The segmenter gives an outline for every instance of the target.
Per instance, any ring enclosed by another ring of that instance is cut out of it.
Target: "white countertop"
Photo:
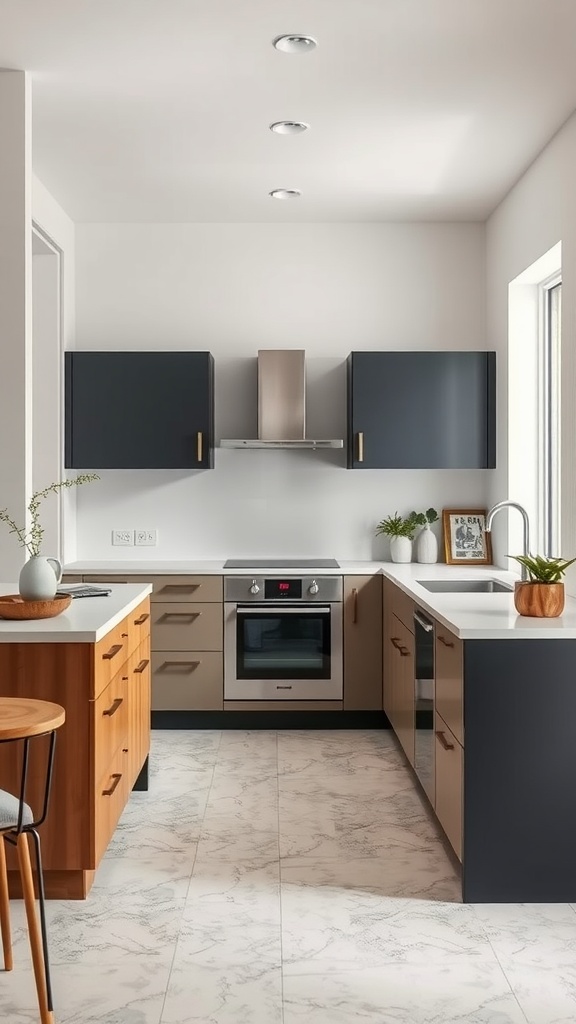
[[[0,619],[0,643],[28,642],[35,643],[94,643],[100,640],[140,603],[152,590],[151,584],[140,583],[136,584],[110,584],[112,592],[106,596],[73,599],[67,610],[52,618],[46,619],[20,621]],[[0,583],[0,594],[18,594],[18,585]]]
[[[450,566],[443,564],[398,563],[374,561],[342,561],[335,556],[340,568],[332,570],[318,569],[317,574],[370,575],[382,573],[395,582],[426,611],[462,639],[576,639],[576,599],[567,597],[563,616],[553,619],[542,619],[519,616],[515,610],[512,592],[487,594],[469,593],[444,593],[430,592],[418,584],[418,580],[494,578],[512,584],[520,577],[497,567],[483,566]],[[146,561],[79,561],[67,564],[64,571],[69,574],[104,575],[117,575],[125,577],[178,574],[201,575],[247,575],[246,569],[223,570],[223,560],[166,561],[150,559]],[[314,569],[306,569],[306,575],[314,575]]]
[[[514,606],[513,593],[446,593],[430,592],[420,585],[417,580],[494,578],[513,585],[519,576],[495,567],[431,565],[414,563],[404,564],[380,563],[382,573],[394,582],[413,599],[422,610],[429,613],[460,638],[477,640],[488,639],[576,639],[576,600],[567,596],[563,616],[556,618],[540,618],[519,616]]]
[[[250,574],[247,569],[224,569],[224,560],[146,560],[126,560],[120,561],[110,559],[105,561],[89,561],[81,560],[65,564],[63,571],[67,574],[108,575],[132,576],[143,575],[238,575],[245,576]],[[339,564],[339,569],[328,569],[320,567],[316,569],[306,568],[306,576],[315,573],[329,575],[347,574],[352,575],[375,575],[385,563],[372,561],[342,561],[336,558]],[[258,569],[258,575],[273,571],[277,574],[281,572],[287,575],[298,574],[298,570],[268,570]]]

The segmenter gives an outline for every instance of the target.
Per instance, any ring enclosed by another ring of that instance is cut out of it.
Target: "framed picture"
[[[478,509],[443,509],[442,513],[445,556],[446,564],[471,564],[482,565],[491,564],[492,558],[490,535],[485,532],[486,510]]]

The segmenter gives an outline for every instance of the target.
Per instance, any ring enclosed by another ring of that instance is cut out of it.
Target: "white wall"
[[[32,466],[32,320],[31,157],[31,108],[30,83],[24,72],[0,70],[0,307],[0,508],[7,508],[9,515],[20,529],[25,528],[28,516],[27,507],[31,494]],[[0,580],[16,581],[27,555],[5,524],[0,524]]]
[[[511,281],[558,242],[562,242],[562,358],[561,363],[562,440],[561,521],[562,553],[566,558],[576,556],[576,473],[574,461],[574,439],[576,435],[576,356],[575,333],[576,291],[576,191],[574,187],[574,170],[576,166],[576,113],[564,126],[489,219],[486,226],[487,282],[487,347],[497,348],[499,364],[498,387],[498,468],[492,476],[490,497],[493,502],[506,498],[516,498],[509,491],[507,448],[507,402],[508,288]],[[503,562],[509,550],[508,531],[501,522],[497,532],[495,523],[495,561]],[[576,595],[576,573],[572,572],[567,579],[569,592]]]
[[[216,431],[218,437],[256,436],[256,354],[259,347],[306,348],[308,371],[308,433],[343,438],[345,427],[345,357],[353,349],[485,349],[485,233],[481,224],[326,224],[318,225],[240,224],[126,225],[76,225],[76,349],[209,349],[216,360]],[[383,557],[388,550],[384,539],[374,540],[374,525],[387,513],[427,507],[486,505],[489,473],[483,471],[345,471],[343,453],[219,451],[214,471],[182,473],[163,471],[104,472],[101,481],[78,490],[78,558],[217,557],[228,555],[333,555],[350,558]],[[112,528],[158,528],[158,548],[111,548]]]

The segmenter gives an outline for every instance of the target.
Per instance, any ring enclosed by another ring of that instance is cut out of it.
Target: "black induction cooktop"
[[[308,558],[256,558],[252,559],[228,559],[224,564],[223,569],[244,569],[249,570],[272,569],[289,569],[293,570],[318,569],[340,569],[339,563],[333,558],[318,558],[314,559]]]

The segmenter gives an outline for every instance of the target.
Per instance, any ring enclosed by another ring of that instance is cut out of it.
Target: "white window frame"
[[[538,552],[550,556],[558,555],[561,549],[560,522],[560,398],[561,290],[557,310],[558,322],[554,325],[551,308],[551,297],[554,290],[562,284],[562,276],[559,271],[539,283],[538,290],[539,335],[538,370]]]

